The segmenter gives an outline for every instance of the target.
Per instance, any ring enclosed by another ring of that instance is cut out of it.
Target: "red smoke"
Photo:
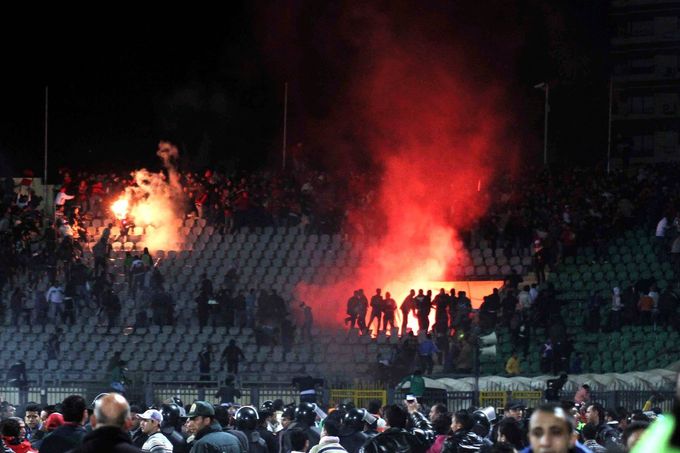
[[[345,303],[355,289],[363,288],[369,300],[376,287],[390,292],[399,306],[410,288],[432,289],[435,295],[439,288],[428,288],[428,282],[435,280],[451,280],[459,276],[449,273],[452,266],[466,260],[457,231],[469,227],[484,213],[488,203],[486,190],[493,179],[501,161],[508,162],[515,146],[505,138],[502,89],[485,83],[474,83],[475,71],[462,50],[418,38],[417,32],[405,39],[387,25],[372,31],[363,50],[364,63],[356,67],[352,85],[346,99],[344,115],[351,117],[352,130],[365,141],[366,150],[381,169],[370,178],[375,188],[375,210],[353,210],[348,217],[353,231],[364,231],[367,243],[357,236],[355,247],[362,251],[361,263],[349,278],[324,286],[299,285],[298,296],[314,305],[317,319],[337,326],[344,317]],[[365,231],[366,227],[382,231]]]

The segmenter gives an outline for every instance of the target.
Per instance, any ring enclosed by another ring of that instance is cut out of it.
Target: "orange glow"
[[[173,164],[173,159],[178,158],[178,152],[175,146],[167,142],[161,141],[157,153],[162,160],[167,175],[162,172],[154,173],[144,169],[137,170],[133,173],[134,183],[126,187],[124,192],[111,206],[111,210],[118,220],[127,219],[137,227],[143,227],[146,232],[142,240],[144,245],[152,251],[163,250],[176,250],[189,246],[179,234],[178,227],[183,221],[183,190],[179,182],[179,175]]]
[[[404,294],[404,297],[411,288],[417,291],[422,288],[426,293],[428,289],[432,290],[433,298],[438,294],[440,289],[444,288],[447,293],[447,295],[452,288],[456,290],[456,295],[460,291],[465,291],[467,296],[471,301],[473,309],[479,309],[485,296],[492,294],[494,288],[500,289],[504,281],[493,280],[488,281],[430,281],[421,286],[419,285],[409,287]],[[408,326],[413,332],[417,333],[419,329],[417,318],[410,314],[409,319]],[[430,329],[435,324],[435,307],[433,306],[429,317],[430,321]],[[397,326],[401,326],[402,319],[400,310],[396,310],[395,317]],[[396,301],[399,306],[404,298]]]
[[[121,197],[114,202],[111,206],[111,210],[114,214],[117,219],[121,220],[127,218],[129,204],[128,199],[124,197]]]

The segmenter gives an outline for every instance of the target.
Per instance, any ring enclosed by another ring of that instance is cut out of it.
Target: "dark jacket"
[[[246,452],[248,451],[248,446],[249,444],[248,439],[244,432],[235,429],[231,427],[222,427],[222,431],[231,434],[236,437],[240,445],[241,451]]]
[[[164,427],[166,428],[161,428],[161,432],[163,433],[173,446],[173,453],[189,453],[189,448],[185,438],[171,426]]]
[[[290,424],[287,428],[279,433],[280,440],[280,453],[290,453],[292,450],[290,439],[290,433],[295,430],[302,431],[306,434],[309,441],[309,448],[318,444],[320,440],[320,434],[316,428],[311,428],[299,422],[295,421]]]
[[[458,430],[448,437],[445,441],[442,448],[441,453],[457,453],[462,451],[471,453],[479,451],[484,444],[484,440],[478,435],[472,431]]]
[[[368,440],[359,450],[360,453],[424,453],[431,445],[435,438],[435,434],[432,430],[429,422],[422,414],[415,412],[410,415],[411,423],[415,427],[409,430],[398,428],[390,428],[378,435]]]
[[[589,449],[582,444],[578,442],[577,441],[575,447],[569,450],[570,453],[593,453]],[[526,448],[520,451],[520,453],[533,453],[533,451],[530,446]]]
[[[47,436],[45,437],[40,446],[40,453],[63,453],[73,449],[82,444],[83,439],[87,433],[83,426],[71,423],[67,423],[59,427]]]
[[[278,444],[275,436],[269,431],[263,427],[258,427],[257,430],[261,438],[265,440],[269,453],[278,453]]]
[[[191,448],[190,453],[241,453],[242,450],[238,438],[232,434],[223,431],[218,421],[214,421],[211,425],[204,428],[197,433]]]
[[[129,434],[125,432],[120,428],[112,426],[103,426],[92,431],[85,436],[81,445],[70,452],[72,453],[141,453],[142,450],[134,446],[131,442]]]
[[[603,422],[598,425],[597,430],[596,440],[599,444],[608,448],[613,445],[616,445],[620,443],[620,435],[618,431],[607,423]]]
[[[350,453],[357,453],[361,447],[365,444],[369,437],[361,431],[351,430],[343,430],[339,436],[339,443]]]

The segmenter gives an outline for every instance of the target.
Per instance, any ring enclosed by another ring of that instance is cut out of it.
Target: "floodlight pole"
[[[48,192],[47,182],[48,164],[48,88],[46,85],[45,90],[45,107],[44,130],[44,163],[43,182],[44,196],[43,201],[44,211],[47,212]]]
[[[286,168],[286,159],[287,137],[287,102],[288,84],[289,83],[285,82],[284,87],[284,101],[283,122],[283,126],[282,149],[282,169],[285,170]]]
[[[610,75],[609,88],[609,95],[608,118],[608,130],[607,153],[607,173],[609,176],[610,172],[611,147],[612,125],[612,114],[613,92],[613,81]]]
[[[548,166],[548,123],[550,107],[549,106],[549,82],[543,82],[534,86],[534,88],[544,90],[545,95],[544,108],[544,149],[543,158],[544,166]]]

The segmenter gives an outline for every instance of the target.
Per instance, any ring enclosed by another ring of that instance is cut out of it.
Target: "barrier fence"
[[[427,406],[442,402],[452,412],[474,406],[479,407],[492,406],[501,411],[509,401],[520,401],[528,407],[535,407],[543,402],[543,392],[539,391],[451,391],[435,389],[427,389],[421,400]],[[156,381],[139,383],[126,389],[125,395],[129,400],[141,405],[149,406],[161,403],[175,397],[180,398],[185,405],[198,399],[220,404],[216,395],[219,389],[216,381],[202,382],[170,382]],[[100,382],[89,382],[63,382],[59,385],[33,386],[22,392],[15,387],[0,386],[0,401],[5,401],[22,406],[29,402],[36,402],[44,405],[60,403],[65,397],[74,394],[82,395],[91,402],[97,394],[111,390]],[[629,410],[642,408],[647,400],[654,395],[653,407],[658,407],[665,412],[670,411],[674,400],[674,390],[667,389],[658,391],[642,390],[621,390],[593,392],[591,397],[592,401],[601,403],[607,408],[623,407]],[[406,397],[407,392],[390,388],[353,388],[342,388],[320,389],[317,396],[318,402],[325,405],[333,405],[350,401],[358,407],[366,407],[371,400],[379,400],[382,405],[401,402]],[[263,401],[281,399],[286,404],[299,403],[299,392],[291,386],[279,385],[251,385],[247,383],[240,387],[241,395],[233,403],[259,406]],[[573,392],[562,392],[562,399],[573,399]]]
[[[382,406],[386,405],[388,400],[387,390],[383,389],[331,389],[329,393],[329,402],[331,406],[339,403],[351,401],[356,407],[367,407],[370,401],[375,400],[379,400]]]

